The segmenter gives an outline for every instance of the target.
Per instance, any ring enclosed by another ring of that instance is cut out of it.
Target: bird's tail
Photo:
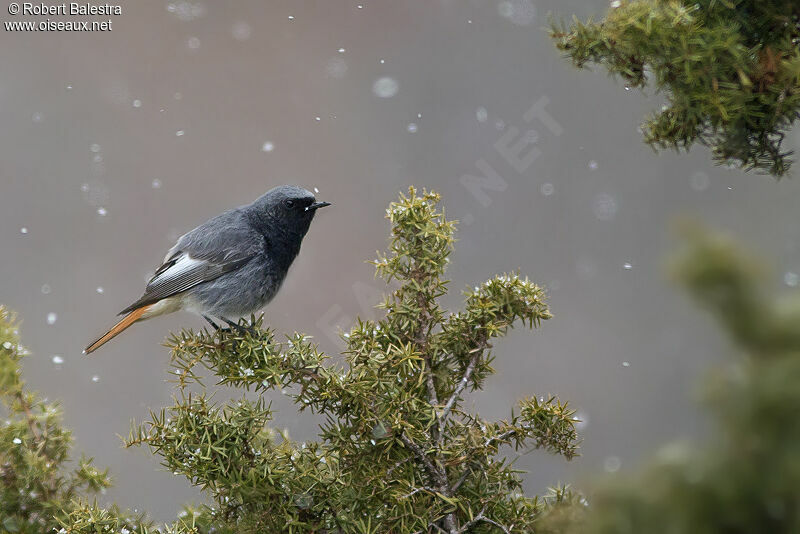
[[[153,305],[146,305],[132,311],[116,324],[111,329],[98,339],[92,343],[84,350],[84,354],[90,354],[109,341],[140,319]]]

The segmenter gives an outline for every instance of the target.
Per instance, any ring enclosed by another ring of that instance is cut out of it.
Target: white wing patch
[[[121,314],[127,313],[141,306],[153,304],[163,299],[177,295],[201,283],[213,280],[226,273],[239,268],[252,259],[254,255],[235,257],[224,256],[219,261],[212,258],[195,259],[188,252],[176,252],[159,268],[147,285],[144,295],[136,302],[121,312]]]
[[[204,260],[198,260],[193,258],[187,254],[182,254],[175,263],[170,266],[165,270],[155,275],[147,284],[147,290],[162,285],[169,285],[170,281],[174,281],[182,276],[190,275],[188,273],[200,271],[207,266],[208,262]],[[172,256],[168,256],[166,262]]]

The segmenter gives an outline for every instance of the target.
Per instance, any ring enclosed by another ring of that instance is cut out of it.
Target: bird
[[[220,328],[215,318],[234,328],[240,327],[233,319],[248,316],[264,308],[277,294],[291,265],[299,253],[302,242],[318,209],[329,206],[330,202],[318,202],[310,191],[296,185],[283,185],[271,189],[251,203],[224,212],[208,220],[179,238],[147,284],[143,295],[118,314],[125,316],[105,333],[86,347],[83,354],[90,354],[137,322],[181,310],[198,313],[215,328]]]

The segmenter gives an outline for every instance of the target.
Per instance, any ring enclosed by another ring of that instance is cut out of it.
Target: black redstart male
[[[302,241],[318,208],[331,205],[327,202],[317,202],[312,193],[298,186],[284,185],[272,189],[250,204],[227,211],[207,221],[179,238],[149,282],[142,297],[119,314],[125,317],[85,349],[84,353],[91,353],[136,322],[179,310],[187,310],[200,314],[214,327],[219,328],[212,318],[217,318],[234,327],[238,324],[230,320],[252,314],[267,305],[277,293],[293,261],[299,253]]]

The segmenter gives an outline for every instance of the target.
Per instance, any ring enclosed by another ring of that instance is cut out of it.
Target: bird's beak
[[[327,202],[315,202],[305,208],[305,211],[314,211],[320,208],[325,207],[331,205],[331,203]]]

